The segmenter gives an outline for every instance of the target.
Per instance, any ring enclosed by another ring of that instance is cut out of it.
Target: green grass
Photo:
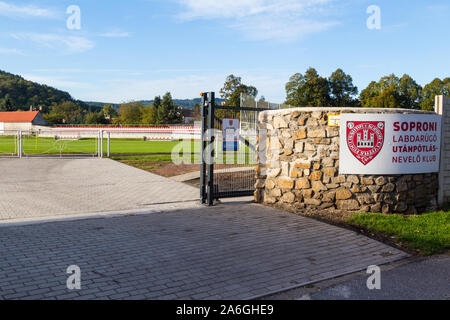
[[[366,213],[357,214],[348,219],[350,224],[366,228],[366,229],[391,236],[398,243],[423,255],[429,255],[441,252],[450,248],[450,211],[440,211],[427,213],[420,215],[405,215],[395,214],[391,215]]]
[[[0,155],[5,154],[13,154],[17,153],[17,148],[16,143],[17,145],[16,138],[17,137],[11,136],[4,136],[0,137]]]
[[[57,140],[50,138],[23,137],[23,150],[24,154],[95,154],[97,149],[97,141],[94,139],[68,140]]]
[[[23,136],[23,150],[25,154],[96,154],[98,139],[62,140],[56,140],[52,138],[27,136]],[[141,139],[111,139],[110,148],[111,154],[118,154],[122,155],[131,154],[169,154],[169,156],[177,145],[179,150],[181,146],[187,154],[195,152],[200,152],[200,141],[193,142],[187,141],[180,142],[178,141],[145,141]],[[16,136],[0,136],[0,154],[12,154],[17,153]],[[103,148],[105,155],[107,150],[107,140],[105,138]]]
[[[129,160],[134,161],[139,161],[146,162],[144,161],[155,162],[172,162],[172,160],[171,155],[147,155],[145,156],[112,156],[111,158],[112,160],[121,161],[125,161]]]
[[[110,144],[110,153],[115,159],[124,160],[163,161],[172,161],[171,156],[172,152],[177,152],[181,155],[184,154],[182,161],[187,162],[199,163],[201,159],[201,141],[145,141],[141,139],[111,139]],[[29,136],[23,136],[23,150],[24,154],[35,155],[40,154],[44,155],[73,154],[96,154],[98,140],[89,138],[77,140],[56,140],[52,138]],[[253,154],[247,146],[241,143],[239,152],[230,152],[231,158],[226,160],[234,163],[238,163],[253,164]],[[0,136],[0,155],[8,155],[17,154],[17,142],[15,136]],[[216,153],[216,163],[220,164],[226,162],[220,149]],[[104,139],[103,149],[105,156],[107,152],[107,139]],[[158,158],[146,158],[147,156],[152,155],[165,155]]]
[[[111,139],[110,148],[112,154],[150,154],[154,153],[165,154],[171,154],[175,147],[179,146],[178,147],[182,146],[186,151],[188,153],[200,152],[200,142],[194,141],[196,142],[185,141],[181,142],[181,146],[179,141],[144,141],[141,139]],[[104,150],[106,153],[107,147],[107,143],[108,142],[104,141]]]

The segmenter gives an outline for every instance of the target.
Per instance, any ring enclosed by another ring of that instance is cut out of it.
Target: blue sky
[[[195,98],[203,91],[219,91],[227,75],[232,73],[241,76],[244,83],[254,85],[269,101],[282,102],[285,98],[285,84],[293,73],[303,72],[310,66],[314,67],[325,77],[339,67],[350,74],[361,91],[372,81],[391,73],[399,75],[407,73],[423,86],[436,77],[450,77],[450,1],[302,0],[123,0],[22,1],[0,0],[0,69],[23,76],[27,79],[50,85],[69,92],[77,99],[110,102],[119,102],[152,98],[170,91],[175,98]],[[67,29],[67,7],[77,5],[81,11],[81,30]],[[365,23],[370,15],[366,11],[373,4],[381,9],[381,30],[369,30]]]

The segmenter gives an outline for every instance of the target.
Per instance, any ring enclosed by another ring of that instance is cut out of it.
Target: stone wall
[[[393,175],[389,176],[339,175],[339,154],[340,132],[338,127],[327,127],[328,114],[353,113],[431,113],[423,111],[411,111],[403,109],[360,109],[318,108],[296,108],[294,109],[267,111],[261,112],[259,118],[260,128],[268,131],[265,139],[262,134],[258,143],[259,164],[256,169],[257,184],[256,182],[255,200],[262,203],[301,210],[334,209],[347,211],[417,213],[437,206],[438,174]]]

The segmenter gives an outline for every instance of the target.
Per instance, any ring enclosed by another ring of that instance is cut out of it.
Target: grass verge
[[[118,161],[127,165],[153,173],[166,177],[170,177],[200,170],[199,159],[199,155],[191,154],[184,157],[186,162],[182,164],[177,164],[173,163],[171,155],[166,155],[161,155],[131,156],[115,156],[110,158],[117,161]],[[196,164],[194,161],[197,160]]]
[[[140,161],[144,162],[148,161],[155,162],[171,162],[172,158],[170,154],[166,154],[168,155],[156,155],[136,156],[113,156],[109,158],[113,160],[126,162],[127,161],[134,161],[138,162]]]
[[[442,252],[450,248],[450,210],[431,212],[419,215],[408,215],[394,214],[390,215],[382,214],[362,213],[353,215],[345,221],[354,227],[363,228],[369,232],[381,233],[390,237],[392,241],[405,248],[420,255],[430,255]]]

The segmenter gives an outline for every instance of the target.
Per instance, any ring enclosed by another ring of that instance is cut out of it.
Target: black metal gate
[[[208,205],[212,206],[215,200],[222,198],[236,197],[253,195],[255,182],[256,149],[257,135],[259,131],[257,125],[258,115],[263,109],[259,108],[216,105],[214,92],[202,93],[202,155],[200,184],[201,202]]]

